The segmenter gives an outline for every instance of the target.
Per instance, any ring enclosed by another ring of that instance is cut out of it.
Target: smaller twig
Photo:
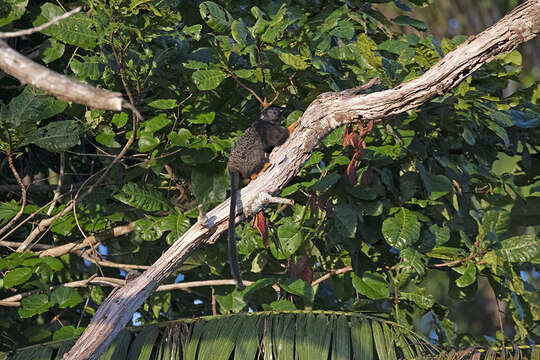
[[[255,198],[244,206],[243,211],[246,216],[250,216],[252,214],[256,214],[261,210],[268,204],[273,203],[277,203],[290,205],[294,205],[294,200],[285,198],[277,197],[273,196],[268,193],[263,191],[258,194]]]
[[[448,262],[444,263],[436,264],[430,266],[436,268],[441,267],[451,266],[455,265],[460,264],[467,261],[472,260],[478,256],[481,255],[481,252],[475,252],[470,255],[464,258]]]
[[[494,289],[490,285],[490,289],[491,287],[495,299],[497,310],[497,316],[501,333],[501,342],[502,348],[505,348],[505,338],[503,324],[501,313],[503,312],[500,307],[499,300],[497,297],[497,296]]]
[[[96,259],[86,254],[81,251],[74,252],[81,255],[83,259],[95,264],[99,269],[101,273],[103,273],[100,266],[130,270],[146,270],[151,266],[146,265],[128,264],[118,263],[107,260],[102,260]]]
[[[265,98],[265,103],[262,107],[266,108],[272,105],[278,98],[281,92],[287,85],[284,85],[282,90],[277,90],[275,95],[273,99],[269,102],[268,101],[267,103]],[[296,71],[291,75],[290,75],[288,79],[292,86],[293,85],[294,87],[293,80],[294,76],[296,75],[297,71]]]
[[[13,160],[12,152],[8,150],[7,155],[9,167],[13,174],[19,186],[21,193],[21,208],[17,213],[5,226],[0,229],[0,235],[9,229],[12,225],[16,223],[18,219],[23,215],[26,204],[26,189],[14,165]]]
[[[64,19],[69,17],[81,11],[82,7],[80,6],[64,14],[54,18],[48,22],[33,28],[12,32],[8,32],[0,33],[0,38],[7,38],[18,37],[32,34],[33,33],[38,32],[59,22]]]
[[[79,319],[77,323],[76,328],[79,328],[82,321],[85,313],[86,313],[86,309],[91,298],[89,295],[86,299],[85,303],[82,309],[81,308]]]
[[[11,307],[19,307],[21,306],[21,302],[16,302],[0,300],[0,306]]]
[[[353,270],[351,265],[346,267],[334,270],[329,271],[328,273],[315,280],[310,284],[313,286],[314,286],[326,280],[332,276],[348,272]]]
[[[117,52],[116,48],[114,44],[114,32],[111,32],[110,36],[111,48],[116,62],[119,68],[122,82],[127,95],[129,99],[130,103],[133,107],[135,106],[134,99],[127,83],[123,59],[124,56],[123,51],[119,56]],[[135,129],[132,130],[135,131]]]
[[[208,218],[205,212],[204,211],[203,206],[204,205],[200,204],[198,206],[199,215],[198,216],[197,223],[199,223],[202,227],[206,227],[207,226]]]
[[[262,106],[265,102],[255,93],[256,92],[241,82],[239,79],[230,68],[227,68],[227,71],[236,82],[242,87],[252,94],[260,103]]]
[[[17,248],[17,247],[21,245],[21,242],[5,241],[0,240],[0,246],[5,247],[11,248],[13,250]],[[52,245],[42,244],[36,244],[34,247],[38,249],[45,250],[53,248],[53,246]]]
[[[47,250],[40,252],[40,257],[47,256],[58,257],[68,253],[77,251],[89,246],[93,243],[101,242],[109,239],[110,238],[114,238],[133,232],[135,227],[135,222],[132,222],[126,225],[118,226],[111,229],[96,235],[89,236],[80,243],[73,242],[58,246],[52,247]]]
[[[47,215],[50,216],[55,206],[57,201],[60,197],[60,188],[61,190],[64,175],[65,161],[65,153],[63,152],[61,153],[60,154],[60,165],[58,181],[51,204],[47,212]]]

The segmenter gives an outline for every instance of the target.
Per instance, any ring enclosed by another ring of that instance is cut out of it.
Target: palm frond
[[[171,359],[186,360],[227,360],[231,358],[238,360],[278,360],[282,359],[313,360],[382,359],[386,360],[405,359],[469,359],[473,360],[502,358],[502,354],[509,358],[526,358],[540,360],[540,348],[533,346],[521,346],[487,349],[477,347],[461,350],[442,351],[422,337],[409,329],[391,321],[355,313],[320,311],[307,312],[296,311],[277,313],[269,312],[209,317],[193,320],[182,320],[127,329],[121,332],[100,359],[157,360]],[[61,359],[62,355],[73,345],[74,339],[22,348],[11,354],[0,353],[0,358],[34,360]]]

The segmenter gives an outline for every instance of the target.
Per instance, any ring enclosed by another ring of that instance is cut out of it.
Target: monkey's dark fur
[[[267,160],[267,156],[275,146],[281,145],[288,137],[289,133],[288,129],[280,126],[281,116],[281,109],[276,107],[269,107],[261,112],[260,119],[253,124],[237,139],[232,148],[228,163],[228,167],[231,180],[231,195],[229,227],[228,255],[231,274],[237,283],[237,286],[241,291],[244,287],[240,274],[236,242],[235,229],[236,207],[240,177],[247,179],[262,170]]]

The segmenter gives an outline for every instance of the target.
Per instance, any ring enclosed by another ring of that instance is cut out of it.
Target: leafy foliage
[[[102,245],[89,247],[90,259],[149,266],[197,220],[199,203],[207,210],[225,200],[228,184],[225,163],[234,140],[258,115],[260,103],[251,91],[286,109],[287,125],[296,120],[315,97],[324,92],[353,88],[377,76],[382,84],[371,91],[386,89],[421,75],[466,38],[435,40],[403,1],[393,1],[404,14],[389,21],[378,4],[386,1],[267,2],[253,3],[240,0],[192,2],[70,1],[69,6],[83,5],[85,11],[18,43],[17,51],[38,54],[37,62],[91,84],[126,93],[126,84],[145,120],[134,130],[131,114],[92,110],[53,99],[10,78],[0,90],[0,151],[15,154],[15,166],[23,178],[51,185],[44,190],[30,191],[25,216],[33,216],[9,235],[9,242],[23,241],[35,228],[35,222],[59,213],[80,188],[83,194],[134,133],[135,142],[102,182],[70,212],[58,218],[39,239],[39,245],[57,246],[95,235]],[[494,343],[506,335],[516,343],[540,341],[538,284],[540,192],[538,140],[540,84],[507,93],[509,81],[519,81],[521,54],[513,51],[487,64],[450,91],[407,113],[373,124],[360,123],[331,132],[282,194],[295,200],[295,206],[266,208],[269,244],[247,222],[238,228],[243,277],[255,282],[241,293],[229,286],[203,287],[189,293],[155,294],[139,309],[139,324],[210,314],[214,295],[221,313],[255,310],[316,309],[371,312],[397,322],[402,330],[415,327],[443,346],[463,346]],[[61,285],[96,274],[121,278],[126,272],[105,262],[99,268],[75,252],[55,258],[0,249],[1,298],[36,290],[16,307],[0,307],[0,350],[78,334],[107,294],[101,287],[71,288]],[[418,345],[385,323],[360,321],[352,330],[350,344],[328,334],[350,331],[341,317],[324,319],[305,315],[295,335],[313,340],[300,352],[307,356],[325,347],[384,357],[414,356]],[[192,255],[168,282],[229,278],[225,241],[216,242]],[[3,1],[0,7],[0,31],[35,26],[63,13],[57,2]],[[473,317],[459,308],[462,301],[483,300],[476,314],[486,320],[485,304],[494,294],[508,306],[503,335],[492,328],[484,333],[474,332]],[[20,209],[11,192],[1,193],[0,223],[6,224]],[[61,173],[63,195],[48,210]],[[1,185],[14,185],[13,176],[4,164]],[[329,321],[328,333],[312,334],[311,329]],[[288,347],[284,339],[274,339],[268,349]],[[292,324],[279,320],[275,328],[290,333]],[[231,323],[223,329],[238,331],[248,324]],[[407,34],[392,32],[394,24],[405,26]],[[204,333],[195,326],[190,338],[194,341]],[[410,5],[426,5],[428,1],[414,0]],[[374,342],[355,341],[373,335]],[[132,230],[116,232],[132,223]]]

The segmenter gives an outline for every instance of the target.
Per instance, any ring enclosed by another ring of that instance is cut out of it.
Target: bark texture
[[[70,78],[60,74],[32,61],[9,47],[4,41],[0,40],[0,69],[19,80],[23,84],[29,84],[65,102],[73,102],[88,106],[92,108],[107,110],[121,111],[123,102],[122,94],[117,92],[96,88],[85,83]]]

